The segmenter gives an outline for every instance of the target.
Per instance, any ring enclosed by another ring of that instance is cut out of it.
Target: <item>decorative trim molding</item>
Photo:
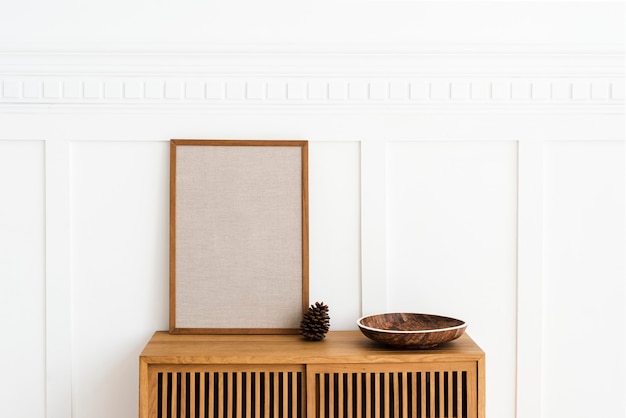
[[[335,54],[258,53],[170,54],[141,53],[137,54],[8,53],[0,54],[0,103],[4,108],[25,105],[68,105],[88,108],[121,105],[132,108],[185,106],[202,107],[227,106],[264,108],[286,105],[292,108],[353,106],[364,107],[398,106],[403,108],[431,106],[437,108],[474,107],[478,109],[495,106],[505,108],[510,105],[535,108],[556,107],[567,111],[584,107],[585,111],[624,112],[624,53],[492,53],[480,52],[473,54],[466,52],[436,54],[432,52],[371,54],[357,53]]]

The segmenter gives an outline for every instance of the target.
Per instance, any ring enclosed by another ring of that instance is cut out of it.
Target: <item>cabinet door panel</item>
[[[316,365],[307,367],[307,381],[308,417],[315,418],[392,418],[405,417],[428,418],[477,418],[477,366],[475,362],[457,362],[452,363],[402,364],[350,365]]]
[[[191,417],[250,418],[254,417],[261,418],[277,417],[292,418],[304,416],[305,394],[304,368],[300,366],[279,367],[275,366],[239,365],[197,365],[191,366],[173,365],[150,366],[149,375],[149,418],[182,418]]]

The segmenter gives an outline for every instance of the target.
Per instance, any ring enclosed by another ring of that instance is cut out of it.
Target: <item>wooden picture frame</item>
[[[184,140],[172,139],[170,146],[170,334],[297,334],[302,315],[308,308],[308,141]]]

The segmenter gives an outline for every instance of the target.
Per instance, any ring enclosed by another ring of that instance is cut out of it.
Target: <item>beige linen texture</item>
[[[301,147],[285,146],[178,146],[176,157],[176,252],[175,256],[176,310],[176,328],[298,328],[302,315],[302,167]]]

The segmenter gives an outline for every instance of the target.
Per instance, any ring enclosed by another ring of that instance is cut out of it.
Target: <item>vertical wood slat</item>
[[[363,374],[361,373],[357,373],[356,376],[356,388],[355,392],[356,402],[356,416],[358,417],[362,417],[362,401],[363,397],[362,386],[362,380]]]
[[[178,398],[177,394],[179,390],[178,383],[178,373],[172,373],[172,396],[171,409],[171,413],[173,417],[176,417],[177,405],[177,398]]]
[[[163,414],[163,416],[167,416],[168,398],[167,394],[169,386],[168,381],[168,375],[170,375],[170,373],[163,373],[162,376],[162,396],[160,400],[161,404],[161,410]]]
[[[288,374],[286,373],[281,373],[282,381],[282,385],[283,401],[281,405],[282,405],[283,417],[288,417],[289,411],[289,407],[288,398],[289,394],[288,381]]]
[[[246,396],[246,412],[245,417],[247,418],[251,418],[252,416],[251,406],[252,404],[252,375],[255,373],[247,373],[246,376],[246,386],[245,384],[246,390],[245,388]]]
[[[208,406],[208,410],[209,416],[213,416],[215,408],[215,375],[213,374],[209,374],[209,385]]]
[[[198,414],[200,418],[204,418],[205,416],[205,403],[206,397],[205,378],[204,373],[199,373],[199,385],[198,389],[199,395],[199,403]]]
[[[448,380],[448,386],[447,384],[448,392],[447,396],[448,400],[448,418],[452,418],[454,417],[453,410],[453,399],[454,393],[453,376],[455,372],[449,372],[448,374],[447,372]]]
[[[261,375],[264,373],[257,373],[255,376],[255,417],[260,417],[261,413],[261,401],[260,403],[261,395]]]
[[[224,397],[224,374],[222,373],[217,373],[218,380],[217,383],[217,391],[218,395],[216,400],[218,408],[218,416],[223,418],[224,414],[224,405],[223,401]]]
[[[294,418],[300,417],[300,414],[298,412],[298,378],[297,373],[290,372],[290,376],[292,377],[291,391],[292,403],[292,410],[291,417]]]
[[[319,418],[326,418],[325,412],[324,405],[326,405],[326,393],[325,374],[320,374],[319,377]]]
[[[236,403],[238,401],[239,383],[238,376],[238,372],[226,373],[228,381],[226,383],[226,387],[227,393],[226,397],[223,401],[225,405],[226,414],[227,418],[236,418],[235,414],[237,409],[239,409],[234,406],[233,399]]]
[[[426,416],[427,404],[426,393],[427,395],[426,389],[427,385],[426,372],[422,372],[421,374],[420,372],[421,378],[421,417],[419,418],[427,418]]]
[[[408,390],[409,386],[408,384],[409,374],[408,372],[404,372],[402,376],[403,376],[403,380],[402,380],[404,387],[402,394],[403,394],[402,405],[403,416],[408,416],[409,409],[408,408],[408,399],[409,395]],[[398,413],[397,417],[401,417]]]
[[[189,415],[193,418],[195,418],[195,399],[196,395],[195,380],[195,373],[186,373],[189,377],[189,385],[187,389],[187,393],[189,394],[189,406],[188,404]],[[186,404],[186,400],[183,400],[183,403]],[[181,414],[182,418],[186,415]]]
[[[435,394],[435,382],[436,384],[435,377],[435,372],[429,372],[428,374],[430,378],[429,386],[430,394],[429,401],[430,413],[430,417],[434,418],[435,416],[436,401]]]
[[[242,379],[243,373],[241,372],[235,372],[236,384],[235,393],[236,399],[236,409],[231,416],[235,415],[238,418],[242,418],[243,392],[243,383]]]
[[[329,372],[328,377],[329,375],[328,394],[328,406],[329,404],[328,418],[335,418],[334,415],[334,410],[335,400],[334,393],[335,389],[334,384],[334,374]]]
[[[417,372],[412,374],[412,382],[413,386],[412,397],[413,413],[412,417],[419,418],[418,415],[419,410],[418,409],[418,397],[419,393],[417,389],[419,387],[418,385],[418,381],[420,374],[421,373]]]
[[[371,374],[365,374],[365,398],[366,396],[365,402],[366,418],[372,418],[371,397],[372,392],[371,383]]]
[[[273,377],[274,397],[274,403],[273,401],[274,407],[274,417],[278,417],[279,415],[279,401],[278,403],[279,397],[279,378],[278,373],[272,373]]]
[[[381,382],[380,377],[380,373],[376,372],[378,373],[374,373],[375,378],[374,379],[374,385],[373,390],[375,391],[374,394],[375,404],[374,411],[374,418],[379,418],[380,416],[380,404],[381,400],[380,395],[380,384]]]
[[[186,407],[185,409],[186,403],[186,373],[178,373],[178,377],[180,378],[179,391],[180,396],[179,397],[179,403],[178,407],[180,408],[180,416],[185,418],[186,414]]]
[[[265,405],[264,406],[265,417],[269,417],[271,412],[270,397],[271,382],[270,378],[271,372],[267,372],[269,373],[265,373],[264,394]]]
[[[235,396],[234,391],[234,384],[233,380],[234,374],[228,373],[225,377],[225,382],[226,400],[220,398],[220,402],[224,402],[224,408],[226,412],[228,418],[233,418],[232,403],[227,401],[231,399]]]
[[[345,374],[346,378],[346,416],[350,418],[352,417],[353,412],[354,408],[352,406],[352,400],[354,397],[352,389],[352,373],[347,373]]]
[[[457,372],[457,417],[461,417],[462,415],[463,401],[463,394],[462,390],[463,384],[463,373],[461,372]]]
[[[338,404],[337,413],[337,418],[343,418],[344,416],[344,395],[343,374],[339,372],[338,376],[337,393],[337,406]]]
[[[445,389],[444,385],[445,381],[445,377],[446,373],[444,372],[436,372],[439,377],[439,386],[438,390],[439,400],[439,412],[438,416],[440,417],[444,417],[445,407]]]
[[[389,374],[383,374],[381,379],[382,387],[384,391],[383,395],[381,399],[382,406],[382,410],[381,415],[385,418],[390,418],[390,410],[389,405],[391,397],[390,389],[390,385],[392,380],[389,376]]]
[[[393,373],[393,377],[394,411],[394,417],[399,417],[400,405],[400,394],[399,377],[399,373]]]
[[[208,412],[209,416],[213,416],[214,412],[215,404],[214,392],[215,394],[215,386],[214,374],[210,373],[208,375],[208,380],[209,384],[208,389]]]

